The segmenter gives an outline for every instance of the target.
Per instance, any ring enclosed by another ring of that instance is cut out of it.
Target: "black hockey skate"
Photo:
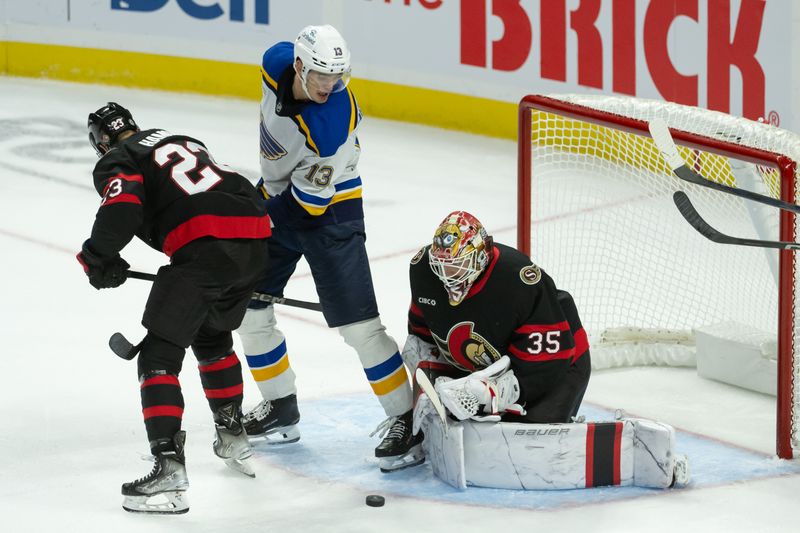
[[[300,433],[297,427],[300,417],[295,394],[273,400],[264,400],[242,418],[248,437],[253,438],[264,438],[268,444],[286,444],[296,442],[300,439]]]
[[[240,405],[231,403],[218,409],[214,414],[216,438],[213,444],[214,454],[223,459],[226,465],[233,469],[250,477],[255,477],[255,472],[246,460],[253,454],[242,423]]]
[[[180,514],[188,512],[189,506],[185,493],[189,486],[185,465],[184,451],[185,431],[180,431],[171,439],[163,439],[155,442],[154,449],[162,448],[162,451],[154,451],[155,464],[149,475],[132,482],[123,484],[121,492],[124,497],[122,506],[126,511],[155,514]]]
[[[409,411],[398,417],[391,417],[378,426],[373,435],[382,431],[386,433],[382,441],[375,449],[375,456],[380,459],[379,465],[382,472],[387,473],[422,464],[425,458],[422,448],[423,435],[421,431],[416,435],[412,435],[412,422],[413,410]]]

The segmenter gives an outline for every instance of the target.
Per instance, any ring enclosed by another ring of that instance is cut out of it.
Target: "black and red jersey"
[[[119,252],[136,235],[149,245],[169,256],[186,244],[201,237],[213,237],[223,239],[260,239],[270,236],[270,225],[263,201],[252,184],[243,176],[214,162],[203,143],[190,137],[171,134],[163,130],[152,129],[139,132],[119,143],[99,160],[93,172],[95,188],[103,198],[91,234],[91,246],[100,255],[111,256]]]
[[[588,340],[577,316],[568,316],[559,303],[559,292],[550,276],[519,251],[501,244],[494,244],[491,259],[486,269],[473,285],[464,300],[458,306],[451,306],[442,283],[431,270],[428,260],[428,247],[421,249],[411,261],[410,278],[412,300],[409,312],[409,332],[438,347],[441,356],[450,364],[464,371],[470,372],[484,368],[507,354],[522,389],[521,401],[534,402],[562,380],[570,366],[588,351]]]

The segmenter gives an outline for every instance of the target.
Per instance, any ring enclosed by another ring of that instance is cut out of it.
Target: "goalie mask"
[[[116,142],[120,134],[125,131],[132,131],[136,132],[140,131],[130,112],[125,108],[118,104],[110,101],[109,103],[88,116],[88,125],[89,139],[98,156],[102,156],[110,150]]]
[[[346,42],[336,29],[328,24],[320,26],[308,26],[302,29],[295,41],[294,48],[295,59],[301,59],[302,67],[297,71],[303,90],[308,98],[317,103],[324,103],[330,94],[344,90],[350,80],[350,52]]]
[[[492,247],[492,241],[482,224],[472,215],[463,211],[456,211],[449,214],[440,224],[436,230],[428,254],[430,268],[442,282],[448,294],[450,305],[454,306],[460,304],[466,296],[475,281],[485,269],[488,264]]]

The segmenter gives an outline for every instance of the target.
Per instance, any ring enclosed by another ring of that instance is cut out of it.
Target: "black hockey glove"
[[[130,266],[119,254],[109,257],[102,257],[95,253],[90,246],[88,239],[83,245],[81,250],[76,257],[83,267],[91,285],[96,289],[111,288],[118,287],[127,280],[127,272]]]

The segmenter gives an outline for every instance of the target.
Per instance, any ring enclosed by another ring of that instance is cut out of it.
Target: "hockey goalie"
[[[575,422],[591,373],[589,346],[571,295],[557,288],[549,276],[517,250],[494,242],[475,216],[459,210],[448,215],[437,228],[431,245],[423,247],[411,260],[410,273],[412,301],[409,313],[409,335],[402,354],[405,363],[415,374],[419,387],[412,431],[424,433],[423,447],[436,476],[459,489],[468,485],[515,489],[569,489],[613,485],[630,485],[663,488],[689,483],[688,459],[675,454],[675,430],[668,425],[649,420],[619,417],[609,422]]]

